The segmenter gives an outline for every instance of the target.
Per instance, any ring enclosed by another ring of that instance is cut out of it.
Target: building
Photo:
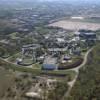
[[[42,70],[54,70],[58,67],[54,64],[43,64],[42,66]]]
[[[58,47],[63,48],[65,47],[67,43],[64,38],[56,38],[56,43]]]
[[[41,46],[37,44],[31,44],[27,45],[24,45],[22,48],[22,59],[26,58],[24,57],[28,57],[34,60],[32,61],[35,62],[36,62],[36,54],[37,48],[38,50]]]
[[[92,40],[96,40],[96,33],[95,33],[90,30],[80,30],[77,32],[75,32],[75,36],[79,36],[81,39]]]
[[[66,55],[65,55],[63,59],[64,60],[71,60],[71,57]]]
[[[96,34],[92,32],[87,32],[89,33],[80,33],[79,36],[80,38],[88,40],[96,40]]]

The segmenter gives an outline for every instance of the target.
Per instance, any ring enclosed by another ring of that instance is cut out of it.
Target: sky
[[[25,1],[29,2],[33,2],[36,1],[34,2],[39,1],[43,1],[41,2],[46,1],[52,2],[56,1],[65,2],[63,1],[70,3],[100,3],[100,0],[0,0],[0,3],[2,1],[9,2],[13,1],[14,2],[20,1],[23,2],[27,2]]]

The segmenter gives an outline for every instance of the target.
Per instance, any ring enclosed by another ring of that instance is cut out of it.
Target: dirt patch
[[[100,24],[95,23],[83,22],[75,21],[61,20],[63,21],[59,21],[51,24],[48,26],[58,27],[69,30],[73,30],[76,31],[80,29],[83,29],[94,30],[92,31],[100,29]]]

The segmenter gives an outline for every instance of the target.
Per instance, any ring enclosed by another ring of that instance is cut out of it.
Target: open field
[[[13,74],[12,74],[9,72],[5,70],[1,70],[0,68],[0,97],[3,96],[3,95],[8,89],[12,84],[14,80],[14,78]],[[1,99],[0,98],[0,100],[1,100]]]
[[[66,20],[61,20],[63,21],[59,21],[51,24],[48,26],[58,27],[63,28],[68,30],[72,30],[76,31],[80,29],[86,29],[95,31],[96,30],[100,29],[100,24],[99,23],[85,22],[80,21]]]

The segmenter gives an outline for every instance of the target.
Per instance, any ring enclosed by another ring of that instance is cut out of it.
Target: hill
[[[100,100],[100,94],[99,96],[100,90],[100,83],[99,85],[100,81],[100,51],[99,53],[100,49],[100,44],[98,44],[90,54],[88,58],[88,62],[87,62],[86,66],[81,69],[80,68],[80,73],[74,87],[73,87],[69,97],[66,99],[71,100]]]

